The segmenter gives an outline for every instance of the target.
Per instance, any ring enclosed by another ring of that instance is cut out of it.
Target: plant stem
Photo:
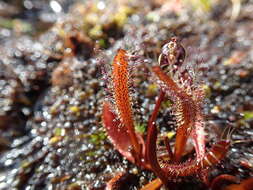
[[[156,190],[160,189],[160,188],[162,185],[162,181],[158,178],[155,179],[140,189],[143,190]]]
[[[156,119],[159,112],[159,109],[164,98],[165,94],[165,92],[161,90],[161,91],[156,102],[155,107],[153,111],[151,116],[150,117],[148,124],[148,129]]]

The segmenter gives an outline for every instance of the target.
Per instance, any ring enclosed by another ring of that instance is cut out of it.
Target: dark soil
[[[217,166],[209,170],[209,180],[221,174],[232,174],[240,180],[253,176],[253,34],[253,4],[251,0],[242,1],[239,15],[231,15],[232,5],[229,0],[211,4],[203,8],[201,4],[193,7],[188,4],[179,9],[163,1],[116,1],[112,0],[83,2],[63,0],[55,1],[18,1],[14,0],[0,2],[0,186],[0,190],[13,189],[67,189],[71,190],[86,189],[104,189],[106,182],[119,173],[126,172],[126,180],[130,181],[124,188],[129,189],[138,189],[156,177],[153,173],[144,171],[130,163],[115,150],[107,137],[101,121],[101,109],[104,99],[108,96],[106,92],[107,86],[106,76],[110,63],[118,48],[122,48],[140,57],[140,61],[134,65],[133,96],[137,122],[145,125],[151,112],[158,89],[154,87],[150,67],[157,64],[157,60],[161,47],[173,36],[180,37],[187,52],[186,61],[197,65],[201,65],[204,69],[199,78],[205,85],[207,97],[204,108],[208,146],[219,138],[228,126],[236,129],[231,136],[233,143],[226,158]],[[159,116],[157,123],[161,134],[170,131],[174,131],[170,107],[165,107]],[[179,181],[178,189],[208,189],[196,175]]]

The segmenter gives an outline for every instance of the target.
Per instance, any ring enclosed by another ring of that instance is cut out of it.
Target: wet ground
[[[193,64],[201,65],[205,68],[199,79],[205,84],[206,92],[205,112],[207,137],[210,144],[220,137],[227,125],[235,128],[232,138],[233,144],[225,160],[218,166],[210,170],[209,179],[223,173],[235,175],[241,180],[253,176],[253,84],[253,15],[253,1],[241,1],[240,13],[236,14],[236,5],[227,0],[220,3],[190,4],[190,0],[183,4],[171,4],[164,1],[145,2],[141,1],[93,1],[85,2],[61,0],[57,1],[0,1],[0,150],[0,189],[104,189],[106,183],[113,175],[124,171],[130,173],[131,182],[127,189],[137,189],[155,177],[152,173],[140,169],[126,161],[113,147],[107,137],[101,122],[101,106],[107,94],[105,76],[116,50],[120,47],[138,55],[142,61],[136,63],[134,72],[133,89],[134,106],[136,110],[136,122],[145,126],[153,106],[157,91],[149,69],[151,65],[155,65],[161,47],[172,35],[180,37],[187,52],[187,61]],[[174,130],[169,107],[164,106],[163,112],[159,116],[157,123],[162,133]],[[204,185],[195,176],[179,182],[179,189],[204,189]]]

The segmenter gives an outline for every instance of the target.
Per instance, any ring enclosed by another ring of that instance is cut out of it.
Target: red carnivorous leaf
[[[132,147],[130,138],[126,127],[122,126],[122,125],[116,114],[112,111],[112,107],[110,103],[109,102],[105,102],[103,106],[103,110],[102,117],[104,126],[111,141],[115,148],[126,158],[133,163],[134,163],[134,158],[131,151]]]

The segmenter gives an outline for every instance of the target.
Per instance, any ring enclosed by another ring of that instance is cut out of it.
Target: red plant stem
[[[134,155],[137,162],[139,162],[141,151],[141,146],[139,143],[135,133],[131,103],[129,93],[128,83],[129,81],[128,63],[126,53],[126,51],[122,49],[119,49],[117,54],[114,59],[113,64],[112,76],[113,78],[113,84],[115,103],[119,112],[119,116],[121,120],[125,127],[127,127],[130,138],[133,148]]]
[[[226,190],[252,190],[253,184],[253,177],[251,177],[247,179],[242,181],[240,184],[233,184],[228,186],[223,189]]]
[[[170,146],[168,137],[165,137],[164,142],[168,153],[171,161],[172,159],[173,161],[173,154]]]
[[[106,186],[105,190],[112,190],[119,189],[118,185],[119,186],[120,186],[119,183],[120,185],[120,180],[124,175],[123,171],[122,173],[117,173],[106,185]]]
[[[143,190],[156,190],[160,189],[160,188],[162,185],[162,181],[158,178],[155,179],[140,189]]]
[[[135,182],[136,176],[133,174],[131,174],[127,172],[119,172],[121,173],[116,173],[107,183],[105,189],[103,188],[105,190],[115,190],[128,189],[129,185],[134,180]],[[94,189],[93,187],[92,189]]]
[[[212,190],[222,190],[222,186],[224,183],[225,182],[235,183],[237,182],[237,178],[234,176],[226,174],[222,174],[224,175],[220,175],[213,179],[211,184],[210,186]]]
[[[196,116],[196,111],[198,107],[189,95],[181,89],[178,86],[169,76],[165,74],[159,66],[155,66],[154,68],[153,66],[153,71],[159,79],[161,81],[165,84],[168,89],[176,98],[173,98],[176,100],[175,104],[181,114],[182,119],[181,117],[182,125],[180,122],[177,129],[176,134],[176,138],[174,154],[174,160],[175,162],[179,162],[185,149],[186,142],[194,126],[194,124]]]
[[[148,123],[148,127],[152,125],[152,124],[156,119],[159,112],[159,109],[164,98],[165,94],[165,92],[161,90],[159,94],[158,98],[156,102],[155,107],[150,118]]]
[[[146,143],[146,156],[147,160],[150,164],[152,170],[161,180],[165,186],[168,182],[168,181],[166,176],[162,170],[157,160],[156,144],[157,136],[157,130],[155,124],[152,122],[148,129],[148,131]]]
[[[148,124],[148,132],[149,130],[152,126],[153,125],[155,124],[155,121],[159,112],[159,109],[164,98],[165,94],[165,92],[161,90],[159,94],[158,99],[156,101],[155,107],[149,119]],[[145,156],[146,160],[148,160],[147,156],[147,152],[146,151]],[[147,144],[146,147],[148,147]]]

